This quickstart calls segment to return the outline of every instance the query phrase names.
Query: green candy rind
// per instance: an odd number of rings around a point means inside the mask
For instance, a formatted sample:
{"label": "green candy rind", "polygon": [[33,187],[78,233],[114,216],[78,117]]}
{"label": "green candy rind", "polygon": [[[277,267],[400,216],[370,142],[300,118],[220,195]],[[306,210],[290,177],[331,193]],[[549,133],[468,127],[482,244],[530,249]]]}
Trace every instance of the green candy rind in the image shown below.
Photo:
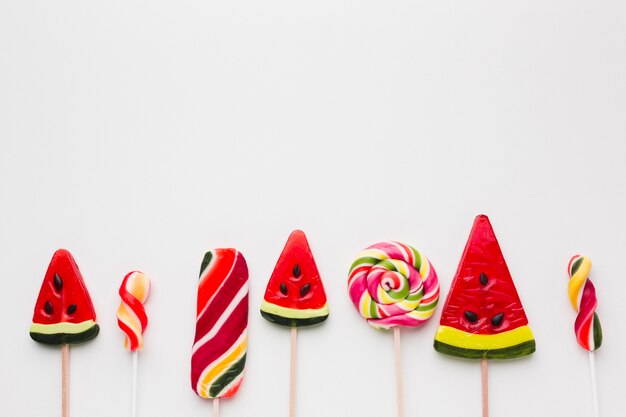
{"label": "green candy rind", "polygon": [[509,359],[531,355],[536,349],[536,345],[534,339],[520,344],[505,348],[495,349],[473,349],[461,348],[434,340],[434,349],[438,352],[452,356],[469,359],[480,359],[484,358],[489,359]]}
{"label": "green candy rind", "polygon": [[35,332],[29,332],[31,338],[37,342],[50,345],[78,344],[86,342],[95,338],[99,333],[100,328],[98,324],[95,325],[82,332],[76,333],[55,333],[47,334]]}
{"label": "green candy rind", "polygon": [[328,314],[325,315],[306,318],[293,318],[285,317],[270,313],[260,310],[262,316],[267,320],[273,323],[284,326],[291,327],[301,327],[314,325],[320,323],[324,321],[328,318]]}

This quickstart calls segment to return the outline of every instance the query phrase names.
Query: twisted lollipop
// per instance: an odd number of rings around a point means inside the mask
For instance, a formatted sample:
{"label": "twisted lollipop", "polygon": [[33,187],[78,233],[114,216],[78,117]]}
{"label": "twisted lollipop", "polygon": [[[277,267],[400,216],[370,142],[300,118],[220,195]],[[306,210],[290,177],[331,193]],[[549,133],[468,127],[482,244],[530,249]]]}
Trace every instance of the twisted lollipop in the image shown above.
{"label": "twisted lollipop", "polygon": [[126,335],[124,342],[124,347],[132,352],[143,349],[143,333],[147,327],[148,321],[144,306],[149,294],[150,288],[150,281],[144,273],[137,271],[132,271],[125,276],[119,290],[119,294],[122,300],[117,312],[118,325]]}
{"label": "twisted lollipop", "polygon": [[138,352],[143,348],[143,333],[147,327],[148,321],[144,306],[149,294],[151,285],[150,281],[145,274],[139,271],[132,271],[125,276],[119,290],[119,294],[122,300],[117,312],[118,325],[126,335],[124,342],[124,347],[128,350],[132,352],[132,396],[131,413],[132,417],[136,417],[137,401],[137,372]]}
{"label": "twisted lollipop", "polygon": [[568,292],[571,304],[578,313],[574,327],[578,344],[589,352],[591,390],[594,416],[599,417],[598,404],[598,398],[594,352],[601,346],[602,338],[602,332],[599,320],[596,313],[597,303],[595,288],[592,282],[588,277],[592,264],[589,258],[579,255],[575,255],[571,259],[568,265],[568,271],[570,278],[568,285]]}
{"label": "twisted lollipop", "polygon": [[355,307],[373,328],[388,329],[398,326],[419,326],[433,315],[439,296],[439,285],[437,275],[430,262],[411,246],[399,242],[390,241],[375,244],[362,251],[351,266],[348,281],[349,295]]}
{"label": "twisted lollipop", "polygon": [[592,264],[589,258],[579,255],[575,255],[571,259],[568,265],[568,271],[570,278],[568,286],[568,292],[571,304],[578,313],[574,327],[578,343],[585,349],[591,352],[596,350],[601,346],[602,338],[602,331],[599,319],[596,313],[597,303],[595,288],[592,282],[588,277]]}

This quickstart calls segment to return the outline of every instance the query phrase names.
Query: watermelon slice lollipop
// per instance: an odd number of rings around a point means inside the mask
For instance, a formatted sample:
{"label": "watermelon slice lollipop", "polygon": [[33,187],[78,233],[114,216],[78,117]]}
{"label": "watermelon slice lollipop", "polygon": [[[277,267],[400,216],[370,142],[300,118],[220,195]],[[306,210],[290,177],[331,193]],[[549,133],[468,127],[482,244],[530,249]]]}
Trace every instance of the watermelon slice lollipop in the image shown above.
{"label": "watermelon slice lollipop", "polygon": [[494,232],[487,216],[479,214],[476,218],[444,307],[439,327],[435,337],[434,348],[441,353],[459,357],[468,358],[507,359],[528,355],[535,351],[535,342],[522,305]]}
{"label": "watermelon slice lollipop", "polygon": [[322,322],[327,319],[329,313],[325,291],[314,259],[304,232],[295,229],[291,234],[279,258],[268,283],[261,309],[262,316],[270,322],[291,328],[290,383],[289,416],[295,417],[295,384],[297,341],[297,331],[298,327],[314,325]]}
{"label": "watermelon slice lollipop", "polygon": [[99,332],[95,311],[92,302],[77,265],[69,251],[60,248],[54,254],[45,275],[35,307],[33,317],[33,322],[30,329],[30,335],[33,340],[47,345],[61,345],[62,359],[62,417],[69,417],[69,345],[85,342],[95,338]]}
{"label": "watermelon slice lollipop", "polygon": [[488,417],[487,359],[507,359],[530,355],[535,351],[535,341],[522,305],[494,232],[487,216],[479,214],[476,218],[446,301],[443,310],[440,324],[435,337],[434,348],[441,353],[453,356],[472,359],[481,359],[483,417]]}
{"label": "watermelon slice lollipop", "polygon": [[305,235],[301,230],[295,230],[290,236],[279,258],[268,283],[261,309],[261,315],[269,321],[283,326],[296,327],[314,325],[327,319],[329,313],[325,291],[312,253]]}
{"label": "watermelon slice lollipop", "polygon": [[96,337],[99,332],[99,327],[96,321],[96,316],[92,302],[77,265],[70,252],[64,249],[59,249],[54,254],[44,278],[35,307],[30,333],[32,339],[41,343],[53,345],[74,344],[88,341]]}

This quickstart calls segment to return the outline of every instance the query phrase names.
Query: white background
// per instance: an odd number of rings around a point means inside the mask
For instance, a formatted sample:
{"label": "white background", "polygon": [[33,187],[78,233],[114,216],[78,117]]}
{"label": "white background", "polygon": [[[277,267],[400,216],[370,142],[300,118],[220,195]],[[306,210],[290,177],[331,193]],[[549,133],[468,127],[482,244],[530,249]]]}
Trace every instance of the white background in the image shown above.
{"label": "white background", "polygon": [[[576,345],[573,330],[575,315],[566,298],[566,262],[578,250],[592,258],[605,341],[596,357],[602,416],[623,416],[626,411],[623,383],[626,378],[624,290],[626,152],[626,4],[622,1],[369,1],[321,0],[33,2],[0,0],[0,314],[3,319],[0,348],[0,416],[60,416],[60,351],[33,342],[28,335],[33,306],[50,257],[57,247],[70,248],[81,268],[98,313],[102,333],[93,342],[71,349],[71,416],[126,416],[130,409],[130,356],[122,347],[122,332],[116,327],[117,289],[125,273],[138,267],[153,278],[145,349],[140,356],[139,416],[210,416],[211,404],[196,397],[189,384],[189,363],[194,327],[197,274],[205,250],[234,245],[246,255],[250,270],[250,345],[245,380],[236,398],[222,402],[222,416],[287,416],[289,331],[264,321],[258,312],[268,277],[289,233],[296,227],[306,230],[325,283],[332,315],[324,325],[299,332],[297,417],[394,416],[395,394],[392,335],[369,328],[352,307],[345,287],[351,259],[365,246],[388,238],[408,242],[424,253],[437,268],[445,297],[476,213],[489,213],[537,339],[537,352],[531,358],[489,365],[492,417],[591,415],[587,353]],[[480,416],[480,363],[447,358],[431,349],[441,306],[430,323],[402,334],[407,417]]]}

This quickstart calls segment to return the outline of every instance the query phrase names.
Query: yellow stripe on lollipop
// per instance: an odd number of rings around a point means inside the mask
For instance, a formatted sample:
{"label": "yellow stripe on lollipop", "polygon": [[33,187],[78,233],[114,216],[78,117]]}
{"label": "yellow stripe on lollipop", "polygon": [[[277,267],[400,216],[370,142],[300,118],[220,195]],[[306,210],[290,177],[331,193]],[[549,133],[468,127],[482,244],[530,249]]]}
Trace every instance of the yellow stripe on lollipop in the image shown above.
{"label": "yellow stripe on lollipop", "polygon": [[568,293],[570,301],[574,309],[578,312],[579,310],[580,295],[582,294],[582,288],[584,285],[590,272],[592,265],[591,259],[581,256],[578,260],[572,263],[581,262],[576,272],[572,275],[568,284]]}
{"label": "yellow stripe on lollipop", "polygon": [[383,251],[379,249],[375,248],[370,248],[362,251],[358,256],[358,258],[374,258],[379,260],[383,260],[388,258],[389,256]]}
{"label": "yellow stripe on lollipop", "polygon": [[243,334],[241,339],[237,341],[230,353],[227,353],[225,357],[216,364],[210,367],[207,373],[200,380],[200,388],[199,392],[202,397],[209,398],[208,390],[212,382],[219,377],[221,373],[231,365],[235,363],[246,353],[247,341],[247,335]]}

